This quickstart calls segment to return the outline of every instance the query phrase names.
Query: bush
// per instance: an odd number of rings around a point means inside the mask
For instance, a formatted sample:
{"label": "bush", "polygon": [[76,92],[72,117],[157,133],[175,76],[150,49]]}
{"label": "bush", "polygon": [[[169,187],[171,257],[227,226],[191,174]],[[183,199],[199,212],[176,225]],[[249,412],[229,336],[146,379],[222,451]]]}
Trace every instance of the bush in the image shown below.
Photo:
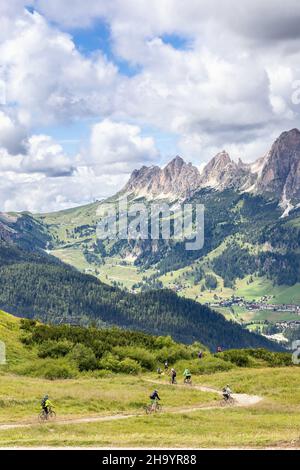
{"label": "bush", "polygon": [[44,378],[49,379],[47,380],[64,379],[69,379],[74,377],[74,373],[71,368],[67,365],[53,364],[51,366],[45,367],[44,374],[43,373]]}
{"label": "bush", "polygon": [[156,366],[156,359],[153,353],[147,350],[140,347],[129,346],[123,347],[118,347],[113,348],[113,353],[117,355],[122,359],[128,358],[132,359],[136,361],[145,369],[150,370],[154,370]]}
{"label": "bush", "polygon": [[73,346],[73,343],[69,341],[65,340],[61,341],[46,341],[42,343],[39,347],[38,356],[41,358],[51,357],[54,358],[63,357],[68,354],[71,350]]}
{"label": "bush", "polygon": [[120,361],[119,358],[110,353],[106,353],[101,359],[99,362],[99,368],[114,372],[119,372],[120,365]]}
{"label": "bush", "polygon": [[120,362],[120,372],[128,374],[136,375],[140,373],[142,370],[141,366],[136,360],[128,358],[126,358]]}
{"label": "bush", "polygon": [[175,343],[171,336],[160,336],[156,338],[155,339],[154,344],[156,349],[157,348],[160,349],[164,347],[169,347],[174,345]]}
{"label": "bush", "polygon": [[188,347],[179,344],[173,343],[173,345],[169,347],[164,347],[156,353],[156,358],[158,362],[163,362],[167,360],[170,364],[174,364],[177,361],[181,359],[191,359],[192,357],[192,351],[188,349]]}
{"label": "bush", "polygon": [[30,332],[35,328],[36,324],[36,320],[30,319],[28,319],[22,318],[20,322],[20,329],[22,329],[26,331]]}
{"label": "bush", "polygon": [[262,348],[257,349],[228,350],[218,354],[217,356],[225,360],[235,364],[239,367],[258,367],[264,366],[269,367],[292,366],[291,353],[271,352]]}
{"label": "bush", "polygon": [[219,357],[236,365],[239,367],[250,367],[255,365],[254,362],[251,357],[249,357],[246,350],[230,350],[220,353],[218,353],[218,357]]}
{"label": "bush", "polygon": [[287,366],[292,366],[291,353],[287,352],[271,352],[265,349],[260,348],[258,349],[252,349],[246,350],[247,352],[251,357],[265,361],[270,367]]}
{"label": "bush", "polygon": [[70,357],[76,364],[79,370],[82,371],[93,370],[98,368],[98,362],[94,353],[92,349],[80,343],[75,345],[70,353]]}
{"label": "bush", "polygon": [[28,364],[19,366],[14,369],[14,372],[21,375],[36,377],[43,377],[49,380],[62,379],[68,379],[76,377],[77,371],[64,359],[38,359]]}

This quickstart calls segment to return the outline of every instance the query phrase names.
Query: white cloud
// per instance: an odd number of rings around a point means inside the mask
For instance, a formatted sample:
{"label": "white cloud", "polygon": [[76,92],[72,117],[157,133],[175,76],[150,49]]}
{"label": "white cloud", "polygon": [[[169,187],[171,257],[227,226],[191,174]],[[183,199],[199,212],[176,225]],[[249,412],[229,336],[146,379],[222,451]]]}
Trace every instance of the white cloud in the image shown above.
{"label": "white cloud", "polygon": [[0,146],[6,148],[8,152],[14,155],[23,150],[24,148],[24,139],[26,135],[25,129],[17,123],[10,117],[2,111],[0,111]]}
{"label": "white cloud", "polygon": [[117,68],[106,60],[100,51],[91,58],[85,58],[77,50],[70,36],[50,26],[41,15],[24,12],[23,16],[17,18],[12,29],[5,40],[0,43],[0,54],[4,78],[6,82],[6,95],[8,103],[14,103],[17,107],[17,112],[20,118],[25,120],[25,125],[44,124],[60,121],[64,122],[91,115],[103,115],[112,111],[113,103],[113,90],[116,84],[117,76]]}
{"label": "white cloud", "polygon": [[100,199],[114,193],[124,182],[124,175],[96,175],[93,170],[85,167],[75,170],[71,177],[50,177],[40,174],[21,174],[13,172],[8,172],[2,173],[2,177],[0,181],[0,198],[2,211],[22,211],[26,210],[34,212],[45,212],[66,209],[74,206],[91,202],[96,199]]}
{"label": "white cloud", "polygon": [[[182,156],[199,164],[224,147],[234,155],[251,160],[261,155],[282,130],[297,126],[299,121],[299,108],[291,102],[293,80],[300,80],[300,3],[295,0],[269,0],[221,1],[188,0],[181,2],[174,0],[110,0],[58,0],[12,1],[0,0],[0,78],[5,81],[9,107],[0,110],[0,158],[1,184],[7,187],[0,194],[7,207],[46,208],[57,208],[88,201],[94,195],[113,193],[124,182],[127,173],[143,164],[156,163],[160,156],[153,139],[143,136],[143,128],[153,128],[158,135],[160,131],[174,135]],[[77,49],[71,35],[58,28],[87,27],[100,18],[110,25],[113,52],[120,58],[140,67],[132,78],[123,76],[115,65],[100,52],[85,56]],[[72,158],[50,137],[38,134],[43,126],[90,119],[100,121],[93,126],[87,150]],[[188,48],[179,50],[166,43],[165,34],[175,34],[188,39]],[[25,4],[34,5],[40,13],[30,14],[22,9]],[[46,187],[49,195],[42,193]]]}
{"label": "white cloud", "polygon": [[157,163],[159,156],[158,150],[156,149],[154,141],[151,137],[142,137],[141,130],[138,126],[120,122],[114,122],[107,119],[94,125],[92,129],[90,141],[90,149],[91,163],[97,174],[106,173],[128,173],[143,164],[148,164]]}
{"label": "white cloud", "polygon": [[72,165],[72,161],[68,156],[64,154],[63,148],[50,137],[45,135],[33,135],[28,139],[27,148],[27,153],[24,157],[21,164],[20,170],[26,173],[40,173],[55,177],[71,175],[74,170]]}

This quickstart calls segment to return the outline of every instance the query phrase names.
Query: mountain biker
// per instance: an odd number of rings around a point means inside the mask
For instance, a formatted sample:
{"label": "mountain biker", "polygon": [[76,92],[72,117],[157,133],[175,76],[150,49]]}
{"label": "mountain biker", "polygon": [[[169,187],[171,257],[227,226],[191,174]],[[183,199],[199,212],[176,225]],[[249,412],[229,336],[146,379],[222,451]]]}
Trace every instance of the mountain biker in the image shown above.
{"label": "mountain biker", "polygon": [[41,402],[41,406],[44,412],[48,415],[50,411],[53,407],[53,405],[49,399],[49,396],[47,395],[45,395]]}
{"label": "mountain biker", "polygon": [[157,373],[159,376],[162,374],[162,369],[159,367],[158,366]]}
{"label": "mountain biker", "polygon": [[169,370],[168,369],[168,361],[166,360],[164,364],[165,371]]}
{"label": "mountain biker", "polygon": [[202,359],[203,355],[203,352],[201,351],[199,351],[198,356],[199,359]]}
{"label": "mountain biker", "polygon": [[153,410],[156,406],[158,401],[160,401],[160,398],[158,394],[158,390],[154,390],[152,394],[150,395],[151,405]]}
{"label": "mountain biker", "polygon": [[223,352],[222,351],[222,350],[221,346],[218,346],[217,349],[217,353]]}
{"label": "mountain biker", "polygon": [[223,388],[223,390],[222,391],[224,400],[229,400],[231,397],[232,392],[228,384]]}
{"label": "mountain biker", "polygon": [[187,383],[191,381],[191,373],[187,367],[184,371],[183,375],[184,377],[184,383]]}
{"label": "mountain biker", "polygon": [[174,384],[176,383],[176,378],[177,374],[174,368],[172,368],[171,371],[171,383]]}

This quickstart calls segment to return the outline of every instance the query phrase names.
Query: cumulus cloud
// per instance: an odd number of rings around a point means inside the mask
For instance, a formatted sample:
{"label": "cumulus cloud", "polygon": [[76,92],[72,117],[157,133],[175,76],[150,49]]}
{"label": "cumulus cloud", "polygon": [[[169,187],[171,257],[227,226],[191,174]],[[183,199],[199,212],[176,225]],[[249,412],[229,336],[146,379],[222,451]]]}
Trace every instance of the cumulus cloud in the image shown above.
{"label": "cumulus cloud", "polygon": [[21,126],[17,123],[10,117],[2,111],[0,111],[0,147],[4,147],[10,153],[14,155],[24,150],[24,141],[26,134],[26,130]]}
{"label": "cumulus cloud", "polygon": [[46,176],[45,174],[21,174],[10,171],[3,173],[0,184],[0,198],[2,211],[21,211],[28,210],[36,213],[60,210],[91,202],[96,199],[100,199],[112,193],[124,183],[124,175],[96,175],[92,168],[77,168],[71,176],[53,177]]}
{"label": "cumulus cloud", "polygon": [[128,173],[143,164],[149,164],[156,163],[159,157],[159,153],[155,146],[153,138],[149,137],[145,137],[141,135],[141,129],[137,126],[121,122],[114,122],[107,119],[94,125],[92,129],[90,140],[90,163],[98,174],[105,173]]}
{"label": "cumulus cloud", "polygon": [[0,45],[0,54],[6,86],[6,96],[8,103],[14,103],[18,105],[17,113],[27,126],[36,124],[40,125],[58,121],[62,122],[92,115],[102,115],[112,111],[113,103],[113,91],[117,75],[117,69],[113,64],[108,62],[100,51],[91,59],[83,57],[76,48],[70,36],[49,25],[45,19],[37,13],[32,14],[25,10],[22,17],[16,17],[14,27]]}
{"label": "cumulus cloud", "polygon": [[75,169],[72,165],[72,159],[65,154],[61,145],[55,142],[50,136],[42,135],[33,135],[27,139],[22,148],[24,152],[13,155],[9,152],[8,148],[0,147],[0,171],[12,171],[21,174],[31,174],[38,173],[54,177],[71,175]]}
{"label": "cumulus cloud", "polygon": [[[0,195],[10,209],[24,205],[28,208],[57,208],[88,201],[89,197],[112,193],[123,183],[127,173],[143,164],[151,164],[162,158],[153,139],[142,132],[145,128],[174,136],[174,145],[183,156],[199,165],[224,147],[234,155],[250,160],[261,155],[281,131],[299,125],[299,106],[292,104],[293,82],[300,79],[300,35],[298,26],[300,18],[300,3],[295,0],[265,0],[225,1],[185,0],[152,0],[112,0],[84,0],[27,0],[0,0],[0,78],[5,81],[8,106],[0,111],[0,157],[1,185],[6,184],[6,190],[0,190]],[[82,151],[72,157],[41,128],[50,125],[91,119],[98,124],[92,125],[89,143],[82,142]],[[109,61],[100,50],[88,55],[81,54],[72,38],[73,28],[88,28],[99,19],[109,25],[112,50]],[[132,77],[125,76],[114,62],[127,61],[129,67],[138,65]],[[174,35],[186,41],[185,47],[177,47],[171,42]],[[37,9],[33,15],[23,9],[26,4]],[[50,196],[42,195],[43,187],[47,187]]]}
{"label": "cumulus cloud", "polygon": [[42,173],[46,175],[54,177],[71,175],[75,169],[72,165],[72,160],[64,152],[62,146],[55,142],[51,137],[44,135],[33,135],[28,139],[27,146],[27,154],[23,157],[20,170],[26,173]]}

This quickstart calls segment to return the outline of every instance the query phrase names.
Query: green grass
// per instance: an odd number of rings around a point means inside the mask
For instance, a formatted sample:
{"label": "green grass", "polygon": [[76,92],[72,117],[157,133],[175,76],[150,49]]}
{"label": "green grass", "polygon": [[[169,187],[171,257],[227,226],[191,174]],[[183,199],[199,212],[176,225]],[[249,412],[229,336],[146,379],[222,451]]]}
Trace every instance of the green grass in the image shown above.
{"label": "green grass", "polygon": [[2,374],[0,389],[0,423],[31,421],[35,421],[40,409],[40,402],[45,393],[49,394],[55,405],[56,411],[60,418],[69,417],[102,416],[120,413],[131,413],[136,414],[142,412],[143,406],[149,403],[149,395],[157,386],[163,399],[163,403],[170,410],[185,406],[189,407],[212,402],[217,398],[214,394],[203,393],[188,387],[180,387],[176,389],[165,384],[156,385],[144,380],[140,377],[132,377],[124,375],[111,375],[103,378],[81,377],[74,379],[51,381],[39,378],[15,376],[10,374]]}
{"label": "green grass", "polygon": [[[160,385],[159,390],[166,408],[162,415],[138,416],[122,420],[65,425],[51,424],[42,426],[36,425],[29,428],[0,430],[0,446],[86,446],[109,447],[176,447],[180,448],[193,447],[264,447],[284,444],[291,445],[291,440],[298,441],[300,434],[300,375],[298,369],[288,368],[279,369],[245,369],[194,378],[196,382],[220,388],[226,383],[230,384],[234,391],[262,395],[266,398],[257,405],[247,408],[216,409],[188,412],[176,411],[176,406],[199,404],[204,403],[201,393],[185,388]],[[152,387],[149,383],[122,377],[119,381],[103,379],[94,382],[89,379],[77,382],[70,381],[59,381],[48,385],[54,387],[49,391],[57,394],[58,414],[82,416],[87,412],[93,415],[123,412],[139,412],[142,404],[145,400],[145,395]],[[12,386],[11,390],[6,392],[12,395],[16,394],[16,388]],[[103,403],[101,411],[97,403],[97,397]],[[75,403],[83,401],[83,394],[86,399],[81,407]],[[36,390],[37,384],[30,379],[31,385]],[[27,407],[33,409],[28,402]]]}
{"label": "green grass", "polygon": [[[38,358],[35,347],[29,349],[20,340],[20,320],[0,311],[0,336],[7,346],[8,366],[0,366],[0,424],[29,423],[29,427],[10,429],[0,429],[0,447],[23,446],[33,447],[42,446],[59,446],[134,447],[205,447],[262,447],[282,445],[290,446],[292,440],[298,441],[300,434],[300,367],[266,367],[258,358],[255,368],[239,368],[221,359],[212,357],[206,350],[204,359],[182,360],[176,363],[179,386],[170,386],[167,374],[159,378],[153,371],[135,376],[98,371],[79,374],[73,379],[48,380],[37,377],[18,375],[28,367],[43,367],[48,361]],[[213,387],[220,390],[227,382],[234,392],[262,396],[263,400],[254,406],[246,408],[219,408],[220,397],[215,393],[202,392],[198,389],[182,385],[182,371],[187,366],[198,371],[197,364],[205,365],[201,375],[193,374],[193,384]],[[37,418],[40,408],[40,400],[47,392],[55,406],[58,419],[72,419],[94,417],[112,417],[116,415],[134,415],[128,419],[75,424],[48,423],[40,426]],[[145,416],[143,406],[149,402],[149,395],[154,388],[158,388],[164,410],[161,415]],[[209,362],[217,361],[232,368],[226,372],[216,372],[216,368],[208,368]],[[194,410],[195,408],[212,406],[213,409]]]}

